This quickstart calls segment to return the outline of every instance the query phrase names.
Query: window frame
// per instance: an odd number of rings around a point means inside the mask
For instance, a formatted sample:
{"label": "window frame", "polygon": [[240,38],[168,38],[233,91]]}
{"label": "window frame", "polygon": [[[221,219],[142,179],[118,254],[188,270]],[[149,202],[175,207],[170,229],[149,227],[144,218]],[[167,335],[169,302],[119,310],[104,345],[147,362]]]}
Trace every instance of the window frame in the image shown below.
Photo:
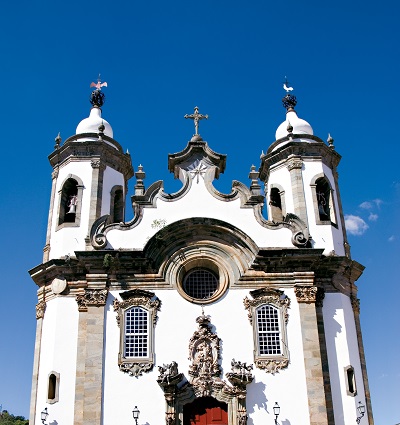
{"label": "window frame", "polygon": [[[280,369],[288,367],[289,361],[289,355],[287,335],[288,311],[290,307],[290,300],[281,290],[266,288],[262,288],[251,292],[252,300],[245,296],[244,303],[245,308],[248,312],[248,318],[253,328],[254,358],[254,363],[256,367],[264,370],[268,373],[276,374]],[[270,306],[277,311],[279,329],[280,347],[280,354],[261,354],[259,339],[259,324],[257,314],[260,308],[265,306]]]}
{"label": "window frame", "polygon": [[[152,370],[154,366],[155,356],[154,348],[155,338],[155,326],[158,318],[157,313],[160,309],[161,305],[161,301],[156,297],[154,293],[148,291],[137,289],[127,291],[119,294],[123,301],[115,299],[113,304],[114,310],[117,314],[117,323],[120,328],[120,340],[118,358],[118,363],[119,369],[123,372],[136,377],[141,376],[144,372],[148,372]],[[126,332],[127,312],[136,307],[140,307],[147,312],[147,356],[126,356]]]}
{"label": "window frame", "polygon": [[[111,222],[113,223],[117,223],[124,222],[125,220],[125,194],[122,185],[116,185],[114,186],[113,186],[110,192],[110,212]],[[121,214],[122,216],[120,220],[118,221],[115,216],[116,212],[116,207],[115,203],[117,195],[118,194],[116,193],[120,191],[122,192],[122,209]]]}
{"label": "window frame", "polygon": [[[336,210],[335,206],[334,191],[330,182],[328,178],[323,172],[314,176],[310,184],[311,189],[314,208],[314,213],[317,226],[318,225],[332,225],[337,228],[338,227],[337,222]],[[329,188],[329,197],[328,201],[329,209],[329,214],[330,220],[321,220],[319,212],[317,189],[318,182],[323,179]]]}
{"label": "window frame", "polygon": [[[57,231],[65,227],[79,227],[81,220],[81,215],[83,192],[84,186],[82,181],[77,175],[69,174],[62,183],[58,192],[58,209],[56,227],[56,231]],[[75,220],[72,222],[68,222],[64,221],[65,211],[65,205],[63,205],[65,201],[63,194],[65,190],[65,186],[69,180],[76,180],[77,196],[77,203],[76,207]]]}
{"label": "window frame", "polygon": [[[47,398],[46,402],[49,404],[53,404],[59,401],[59,391],[60,379],[60,375],[59,373],[55,371],[51,371],[48,375],[47,384]],[[49,398],[50,393],[51,377],[52,376],[56,377],[55,378],[54,387],[54,396],[53,398]]]}

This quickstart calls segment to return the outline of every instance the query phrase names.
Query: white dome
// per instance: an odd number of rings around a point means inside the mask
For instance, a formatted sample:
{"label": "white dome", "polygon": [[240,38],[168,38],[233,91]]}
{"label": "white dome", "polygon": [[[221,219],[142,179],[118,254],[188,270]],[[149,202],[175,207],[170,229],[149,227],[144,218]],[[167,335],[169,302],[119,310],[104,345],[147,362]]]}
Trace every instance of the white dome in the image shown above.
{"label": "white dome", "polygon": [[313,130],[311,126],[308,122],[304,120],[299,118],[294,110],[287,112],[286,119],[283,123],[281,123],[276,132],[275,139],[276,140],[280,139],[287,136],[288,132],[287,128],[289,123],[293,128],[292,134],[306,134],[313,135]]}
{"label": "white dome", "polygon": [[101,117],[101,109],[99,108],[93,107],[90,112],[89,117],[82,120],[78,125],[76,129],[76,134],[89,133],[100,133],[98,128],[102,123],[105,127],[104,134],[112,138],[113,138],[113,132],[112,128],[108,122]]}

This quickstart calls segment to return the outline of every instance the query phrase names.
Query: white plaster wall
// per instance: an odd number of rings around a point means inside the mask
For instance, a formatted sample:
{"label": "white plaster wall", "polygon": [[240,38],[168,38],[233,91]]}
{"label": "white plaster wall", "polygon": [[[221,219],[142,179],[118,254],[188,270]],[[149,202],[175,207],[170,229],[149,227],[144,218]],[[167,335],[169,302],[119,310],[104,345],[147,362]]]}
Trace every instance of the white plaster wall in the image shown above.
{"label": "white plaster wall", "polygon": [[[130,423],[132,419],[132,409],[136,404],[141,412],[140,424],[159,424],[165,421],[165,401],[163,392],[156,382],[158,371],[157,366],[174,361],[178,363],[180,372],[188,378],[189,360],[188,344],[190,339],[199,327],[195,320],[201,313],[201,307],[187,302],[174,290],[157,290],[156,294],[162,302],[161,310],[158,314],[159,319],[155,329],[155,369],[138,378],[131,377],[118,370],[118,357],[120,334],[112,304],[114,297],[118,297],[118,292],[113,292],[109,295],[106,308],[106,323],[104,381],[104,398],[103,423]],[[299,311],[294,291],[290,289],[285,291],[292,303],[289,313],[288,334],[288,343],[290,354],[290,366],[274,376],[254,367],[255,380],[248,387],[247,407],[249,415],[249,425],[262,425],[273,422],[273,406],[276,401],[282,406],[280,420],[304,424],[309,423],[309,416]],[[222,353],[223,380],[226,373],[231,372],[231,362],[233,358],[242,362],[253,363],[253,331],[243,305],[244,296],[249,295],[249,290],[231,290],[218,302],[204,308],[205,314],[211,316],[211,322],[215,327],[215,331],[222,340]]]}
{"label": "white plaster wall", "polygon": [[[293,193],[292,190],[290,174],[285,163],[279,166],[272,169],[268,181],[268,187],[266,192],[267,202],[268,202],[270,192],[272,184],[277,184],[283,187],[285,191],[284,197],[286,209],[286,213],[294,213]],[[268,204],[268,210],[270,213],[270,208]],[[269,214],[269,219],[271,217]]]}
{"label": "white plaster wall", "polygon": [[232,224],[248,234],[259,247],[292,247],[291,237],[293,233],[288,229],[270,230],[260,225],[256,220],[252,208],[240,208],[240,198],[229,202],[216,199],[207,189],[202,178],[199,178],[199,184],[193,179],[191,188],[185,196],[176,201],[170,202],[157,198],[157,208],[144,208],[142,221],[134,228],[122,231],[117,229],[109,231],[107,235],[109,243],[114,249],[125,248],[129,249],[136,248],[142,249],[149,239],[161,228],[154,227],[154,220],[165,220],[167,225],[187,218],[196,217],[215,218]]}
{"label": "white plaster wall", "polygon": [[101,210],[101,216],[106,214],[110,214],[110,209],[111,191],[114,186],[118,185],[122,186],[124,192],[125,191],[124,186],[125,186],[124,179],[123,175],[119,172],[107,166],[104,172],[103,181],[102,203]]}
{"label": "white plaster wall", "polygon": [[[41,424],[40,413],[47,406],[49,415],[47,423],[69,424],[73,425],[74,411],[75,385],[76,369],[78,323],[78,310],[75,298],[65,297],[58,297],[47,302],[46,309],[43,321],[41,346],[38,385],[36,411],[36,423]],[[48,374],[53,371],[60,373],[59,390],[59,401],[53,404],[47,404]]]}
{"label": "white plaster wall", "polygon": [[[310,233],[315,243],[315,248],[324,248],[324,253],[327,254],[334,250],[336,254],[341,256],[345,254],[343,242],[343,235],[341,229],[339,211],[336,197],[334,180],[330,168],[323,166],[322,162],[318,161],[309,161],[305,160],[303,170],[303,180],[304,190],[307,208],[307,213]],[[336,216],[336,220],[339,227],[338,229],[331,225],[317,225],[316,222],[312,192],[310,184],[315,176],[323,172],[330,182],[331,186],[334,190],[334,204]]]}
{"label": "white plaster wall", "polygon": [[[92,169],[90,161],[86,162],[78,161],[80,162],[70,162],[60,169],[57,181],[53,210],[50,245],[51,246],[49,259],[58,258],[68,254],[73,255],[76,250],[85,250],[85,238],[88,232],[89,215],[90,205],[90,198],[92,178]],[[79,227],[65,227],[56,231],[58,223],[58,215],[60,199],[60,191],[64,182],[68,178],[69,174],[75,175],[81,179],[84,187],[82,196],[81,219]]]}
{"label": "white plaster wall", "polygon": [[[344,425],[356,422],[358,401],[361,401],[365,406],[365,395],[361,369],[354,315],[349,297],[338,293],[329,293],[325,295],[323,307],[323,312],[325,332],[329,366],[333,404],[335,419],[335,425]],[[357,392],[355,397],[347,395],[345,368],[350,365],[354,368]],[[366,414],[363,419],[364,424],[369,423]]]}

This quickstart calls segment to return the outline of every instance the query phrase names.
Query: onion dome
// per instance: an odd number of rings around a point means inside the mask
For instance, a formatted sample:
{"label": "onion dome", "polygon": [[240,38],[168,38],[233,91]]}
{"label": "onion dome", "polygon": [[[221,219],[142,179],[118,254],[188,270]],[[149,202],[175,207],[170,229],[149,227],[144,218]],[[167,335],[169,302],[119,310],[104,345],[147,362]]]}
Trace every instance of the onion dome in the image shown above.
{"label": "onion dome", "polygon": [[282,100],[284,107],[287,109],[286,120],[280,124],[276,132],[275,137],[276,140],[286,137],[289,133],[289,129],[291,130],[290,133],[302,135],[302,134],[309,135],[313,135],[313,130],[310,124],[306,121],[298,117],[294,109],[297,103],[296,97],[288,93]]}
{"label": "onion dome", "polygon": [[101,108],[105,101],[105,96],[101,89],[103,87],[108,87],[106,82],[101,83],[100,74],[97,83],[92,82],[90,86],[96,88],[92,92],[90,98],[90,102],[93,106],[90,112],[89,117],[82,120],[78,125],[76,129],[76,134],[91,133],[98,133],[100,128],[102,133],[109,137],[113,138],[113,132],[112,128],[108,122],[102,118],[101,113]]}

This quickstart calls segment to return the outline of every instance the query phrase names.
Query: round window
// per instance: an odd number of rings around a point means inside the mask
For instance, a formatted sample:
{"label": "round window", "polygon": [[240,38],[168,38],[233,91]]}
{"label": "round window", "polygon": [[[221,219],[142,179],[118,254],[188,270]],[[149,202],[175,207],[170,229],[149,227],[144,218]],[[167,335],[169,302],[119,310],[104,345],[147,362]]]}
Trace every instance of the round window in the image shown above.
{"label": "round window", "polygon": [[209,270],[205,269],[201,269],[197,268],[189,271],[185,277],[183,283],[183,289],[185,293],[193,299],[204,300],[210,299],[217,291],[219,286],[219,280],[217,276]]}

